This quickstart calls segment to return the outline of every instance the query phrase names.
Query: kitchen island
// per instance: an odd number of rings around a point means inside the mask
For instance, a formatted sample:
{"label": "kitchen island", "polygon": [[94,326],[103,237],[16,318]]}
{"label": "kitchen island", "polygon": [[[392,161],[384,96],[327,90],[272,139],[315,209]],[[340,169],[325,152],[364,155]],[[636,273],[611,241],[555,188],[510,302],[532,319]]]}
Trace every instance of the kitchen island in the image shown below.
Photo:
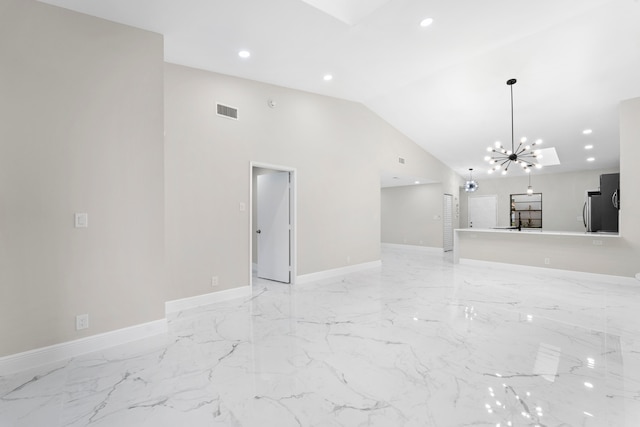
{"label": "kitchen island", "polygon": [[630,273],[638,266],[629,266],[629,272],[620,269],[619,259],[629,248],[628,242],[617,233],[598,233],[555,231],[540,229],[523,229],[519,231],[517,228],[489,229],[468,228],[454,230],[454,263],[472,263],[476,262],[501,263],[576,271],[619,276],[634,276]]}

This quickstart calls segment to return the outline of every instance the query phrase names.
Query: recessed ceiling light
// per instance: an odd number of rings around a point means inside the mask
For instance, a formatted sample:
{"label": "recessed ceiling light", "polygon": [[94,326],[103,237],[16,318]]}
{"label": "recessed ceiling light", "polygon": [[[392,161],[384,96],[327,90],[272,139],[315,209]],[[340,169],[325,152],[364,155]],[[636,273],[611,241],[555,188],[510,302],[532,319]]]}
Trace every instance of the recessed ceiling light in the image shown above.
{"label": "recessed ceiling light", "polygon": [[238,52],[239,57],[243,58],[244,59],[248,58],[252,55],[251,54],[249,51],[245,50],[242,50]]}
{"label": "recessed ceiling light", "polygon": [[330,74],[327,74],[323,77],[324,81],[331,81],[333,78],[334,77]]}
{"label": "recessed ceiling light", "polygon": [[425,18],[420,22],[420,26],[424,28],[430,26],[433,22],[434,21],[433,18]]}
{"label": "recessed ceiling light", "polygon": [[583,147],[587,150],[589,150],[593,149],[593,145],[589,144],[590,145],[586,145]]}
{"label": "recessed ceiling light", "polygon": [[586,159],[588,162],[592,162],[596,160],[595,159],[594,157],[590,157]]}
{"label": "recessed ceiling light", "polygon": [[584,129],[582,133],[586,135],[591,134],[593,132],[592,129]]}
{"label": "recessed ceiling light", "polygon": [[414,184],[420,184],[420,181],[415,181]]}

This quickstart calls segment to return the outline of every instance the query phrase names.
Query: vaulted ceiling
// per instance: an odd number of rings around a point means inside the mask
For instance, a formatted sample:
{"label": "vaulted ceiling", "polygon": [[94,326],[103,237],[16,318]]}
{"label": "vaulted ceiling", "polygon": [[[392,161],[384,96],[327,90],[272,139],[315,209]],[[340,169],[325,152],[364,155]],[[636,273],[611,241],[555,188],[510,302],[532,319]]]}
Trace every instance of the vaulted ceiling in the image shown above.
{"label": "vaulted ceiling", "polygon": [[[545,147],[555,147],[561,164],[544,168],[544,173],[617,167],[619,159],[618,102],[640,96],[640,2],[636,0],[465,0],[445,1],[401,0],[41,0],[47,3],[165,35],[165,61],[306,91],[360,102],[464,177],[472,167],[476,178],[487,178],[486,147],[498,140],[511,145],[510,94],[506,81],[514,77],[514,121],[516,137],[543,138]],[[434,19],[430,26],[419,26],[424,18]],[[250,58],[238,57],[241,50],[250,51]]]}

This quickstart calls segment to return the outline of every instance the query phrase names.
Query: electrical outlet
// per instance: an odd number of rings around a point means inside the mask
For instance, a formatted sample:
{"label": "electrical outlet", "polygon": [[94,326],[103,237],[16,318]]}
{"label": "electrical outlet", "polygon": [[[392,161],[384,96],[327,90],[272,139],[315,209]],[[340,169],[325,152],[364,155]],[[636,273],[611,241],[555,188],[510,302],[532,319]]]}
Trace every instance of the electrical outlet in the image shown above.
{"label": "electrical outlet", "polygon": [[549,265],[550,263],[550,258],[544,258],[544,263],[545,265]]}
{"label": "electrical outlet", "polygon": [[89,318],[88,314],[82,314],[76,316],[76,330],[88,329],[89,325]]}
{"label": "electrical outlet", "polygon": [[603,245],[603,241],[601,240],[593,240],[593,245],[595,245],[599,246]]}
{"label": "electrical outlet", "polygon": [[213,287],[217,287],[219,284],[218,276],[212,276],[211,281],[211,286]]}

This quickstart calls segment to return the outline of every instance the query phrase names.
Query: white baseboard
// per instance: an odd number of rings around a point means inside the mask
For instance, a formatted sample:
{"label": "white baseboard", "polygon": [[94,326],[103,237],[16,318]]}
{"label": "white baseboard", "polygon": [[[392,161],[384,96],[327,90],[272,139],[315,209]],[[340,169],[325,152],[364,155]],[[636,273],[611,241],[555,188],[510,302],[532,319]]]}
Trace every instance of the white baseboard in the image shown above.
{"label": "white baseboard", "polygon": [[165,303],[165,313],[169,314],[206,305],[238,298],[250,297],[252,294],[252,290],[251,286],[243,286],[237,288],[229,289],[177,300],[169,301]]}
{"label": "white baseboard", "polygon": [[415,250],[432,253],[437,253],[442,254],[444,253],[443,248],[439,247],[433,247],[413,245],[405,244],[385,243],[381,243],[381,247],[392,248],[402,249]]}
{"label": "white baseboard", "polygon": [[[102,350],[119,345],[168,332],[167,318],[132,326],[75,340],[57,344],[7,356],[0,358],[0,376],[6,375],[61,361],[89,353]],[[167,314],[231,299],[251,296],[251,286],[241,287],[183,299],[166,302],[165,309]]]}
{"label": "white baseboard", "polygon": [[529,266],[523,265],[480,260],[461,258],[459,263],[464,265],[497,268],[509,271],[525,272],[530,273],[542,273],[557,277],[559,276],[579,279],[598,280],[606,283],[639,286],[640,282],[634,278],[630,277],[610,275],[561,269],[557,269],[544,267]]}
{"label": "white baseboard", "polygon": [[380,267],[382,265],[381,260],[357,264],[318,272],[301,275],[296,277],[296,284],[300,284],[343,275],[364,270]]}
{"label": "white baseboard", "polygon": [[11,355],[0,358],[0,376],[9,374],[60,361],[107,348],[167,332],[167,323],[166,318],[154,321],[116,330],[58,344]]}

